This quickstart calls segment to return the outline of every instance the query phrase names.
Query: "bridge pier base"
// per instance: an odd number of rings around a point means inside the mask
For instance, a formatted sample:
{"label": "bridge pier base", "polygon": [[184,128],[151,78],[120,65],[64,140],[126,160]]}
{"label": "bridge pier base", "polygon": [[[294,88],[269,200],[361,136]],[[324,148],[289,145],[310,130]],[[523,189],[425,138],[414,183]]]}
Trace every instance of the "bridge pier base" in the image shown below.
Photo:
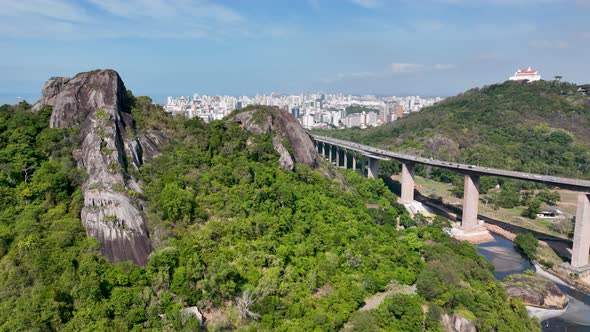
{"label": "bridge pier base", "polygon": [[414,199],[414,193],[415,185],[414,176],[415,168],[415,164],[410,162],[406,163],[402,163],[401,186],[401,196],[399,202],[402,204],[407,204],[411,203]]}
{"label": "bridge pier base", "polygon": [[475,229],[478,225],[478,221],[477,214],[478,216],[479,193],[479,176],[475,175],[465,175],[464,193],[463,206],[461,228],[465,230]]}
{"label": "bridge pier base", "polygon": [[574,234],[571,264],[572,268],[578,268],[585,267],[588,263],[590,244],[590,193],[579,192],[578,194],[576,218]]}
{"label": "bridge pier base", "polygon": [[479,188],[479,175],[466,174],[465,177],[464,196],[461,226],[457,228],[455,226],[451,231],[451,236],[461,240],[476,244],[495,241],[493,237],[487,229],[483,226],[479,225],[478,220]]}
{"label": "bridge pier base", "polygon": [[367,176],[368,178],[377,179],[378,177],[378,164],[379,160],[378,159],[368,158],[368,171]]}

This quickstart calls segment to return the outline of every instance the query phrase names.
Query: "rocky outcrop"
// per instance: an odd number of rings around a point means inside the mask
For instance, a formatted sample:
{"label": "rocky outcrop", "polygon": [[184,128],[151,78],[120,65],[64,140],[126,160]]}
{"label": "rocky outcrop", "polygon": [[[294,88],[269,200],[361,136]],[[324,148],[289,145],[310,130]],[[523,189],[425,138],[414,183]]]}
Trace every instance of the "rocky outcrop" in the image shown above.
{"label": "rocky outcrop", "polygon": [[536,275],[519,274],[517,275],[512,275],[505,279],[503,282],[509,297],[522,299],[525,305],[548,309],[564,309],[570,301],[554,282]]}
{"label": "rocky outcrop", "polygon": [[441,324],[444,331],[451,332],[477,332],[474,322],[466,318],[459,314],[445,314],[441,316]]}
{"label": "rocky outcrop", "polygon": [[241,127],[250,132],[258,134],[262,134],[273,133],[272,143],[275,150],[279,155],[279,166],[284,169],[292,170],[295,163],[302,163],[315,168],[320,165],[320,160],[314,146],[313,142],[298,121],[290,114],[275,107],[261,107],[245,111],[237,114],[228,120],[231,122],[237,122]]}
{"label": "rocky outcrop", "polygon": [[80,149],[75,152],[75,158],[79,167],[86,171],[88,178],[82,186],[84,197],[84,206],[81,213],[81,220],[88,234],[94,237],[101,245],[101,252],[114,262],[132,260],[139,264],[145,264],[151,249],[145,218],[141,210],[142,202],[138,200],[136,193],[141,193],[141,189],[134,178],[129,175],[129,170],[139,168],[144,160],[159,153],[158,146],[162,138],[153,135],[149,137],[136,137],[133,121],[128,109],[127,91],[118,73],[112,70],[99,70],[90,72],[81,73],[72,78],[52,78],[44,85],[41,99],[32,110],[37,110],[44,105],[51,105],[53,109],[49,126],[57,128],[75,127],[80,129]]}

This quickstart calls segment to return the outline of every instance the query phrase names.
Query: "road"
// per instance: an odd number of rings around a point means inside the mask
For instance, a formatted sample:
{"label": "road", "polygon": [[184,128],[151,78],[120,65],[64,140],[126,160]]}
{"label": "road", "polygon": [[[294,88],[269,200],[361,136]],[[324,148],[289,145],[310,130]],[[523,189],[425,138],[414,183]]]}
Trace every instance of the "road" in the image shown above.
{"label": "road", "polygon": [[586,180],[575,179],[546,175],[537,174],[471,165],[426,158],[381,149],[361,144],[343,140],[315,135],[309,135],[317,142],[321,142],[341,147],[351,151],[355,151],[372,158],[383,160],[394,160],[405,163],[410,162],[433,166],[447,169],[462,173],[473,175],[488,176],[495,176],[537,182],[570,190],[585,192],[590,192],[590,181]]}

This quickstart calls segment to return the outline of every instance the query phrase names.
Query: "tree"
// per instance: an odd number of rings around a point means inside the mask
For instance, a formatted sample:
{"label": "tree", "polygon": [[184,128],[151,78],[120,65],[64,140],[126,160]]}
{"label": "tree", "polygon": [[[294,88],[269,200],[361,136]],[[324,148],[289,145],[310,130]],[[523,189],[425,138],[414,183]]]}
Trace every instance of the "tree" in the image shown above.
{"label": "tree", "polygon": [[521,215],[528,218],[532,219],[536,219],[537,215],[540,211],[541,201],[537,199],[531,199],[533,200],[529,200],[528,205],[526,209],[522,211]]}
{"label": "tree", "polygon": [[191,220],[194,207],[194,197],[192,193],[179,187],[177,183],[171,183],[165,185],[162,191],[160,201],[162,208],[162,216],[167,219],[176,220],[181,220],[186,222]]}
{"label": "tree", "polygon": [[556,205],[558,201],[559,202],[561,198],[559,193],[557,191],[553,191],[551,192],[547,190],[544,190],[537,193],[536,198],[537,199],[549,205]]}
{"label": "tree", "polygon": [[514,241],[515,246],[522,252],[531,260],[535,260],[537,251],[538,243],[538,239],[534,235],[530,233],[522,234],[517,235]]}

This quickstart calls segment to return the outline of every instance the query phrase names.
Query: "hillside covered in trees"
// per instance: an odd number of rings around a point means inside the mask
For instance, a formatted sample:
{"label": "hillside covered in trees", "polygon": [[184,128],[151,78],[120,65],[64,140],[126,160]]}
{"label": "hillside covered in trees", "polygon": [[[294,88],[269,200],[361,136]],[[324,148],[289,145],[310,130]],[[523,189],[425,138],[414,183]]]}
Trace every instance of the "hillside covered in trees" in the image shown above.
{"label": "hillside covered in trees", "polygon": [[590,178],[590,98],[584,95],[574,94],[577,88],[574,84],[552,81],[520,82],[508,81],[503,83],[470,90],[460,95],[448,99],[392,123],[375,128],[317,131],[318,134],[359,142],[380,147],[444,160],[537,173]]}
{"label": "hillside covered in trees", "polygon": [[[440,316],[458,314],[472,320],[479,331],[539,331],[538,321],[529,318],[520,300],[509,300],[503,287],[493,277],[490,266],[472,245],[451,239],[435,224],[413,221],[381,180],[369,180],[352,171],[341,173],[325,162],[315,168],[297,162],[293,170],[281,169],[273,135],[251,133],[231,119],[210,123],[169,117],[147,97],[134,98],[130,93],[130,110],[138,133],[152,130],[167,131],[169,140],[158,157],[129,172],[138,180],[143,192],[117,187],[143,203],[153,251],[144,267],[130,262],[110,263],[100,252],[98,242],[87,235],[79,217],[84,198],[80,187],[89,175],[79,171],[73,157],[80,145],[76,128],[48,128],[51,106],[32,113],[28,104],[0,107],[0,330],[128,331],[197,330],[203,326],[209,330],[294,331],[338,331],[348,322],[357,330],[441,331]],[[396,285],[416,285],[416,294],[392,296],[376,309],[357,313],[367,296]],[[280,110],[267,108],[253,111],[256,121]],[[186,309],[198,307],[206,319],[204,323]],[[379,208],[367,208],[366,203],[379,204]],[[398,223],[413,227],[398,230]]]}

